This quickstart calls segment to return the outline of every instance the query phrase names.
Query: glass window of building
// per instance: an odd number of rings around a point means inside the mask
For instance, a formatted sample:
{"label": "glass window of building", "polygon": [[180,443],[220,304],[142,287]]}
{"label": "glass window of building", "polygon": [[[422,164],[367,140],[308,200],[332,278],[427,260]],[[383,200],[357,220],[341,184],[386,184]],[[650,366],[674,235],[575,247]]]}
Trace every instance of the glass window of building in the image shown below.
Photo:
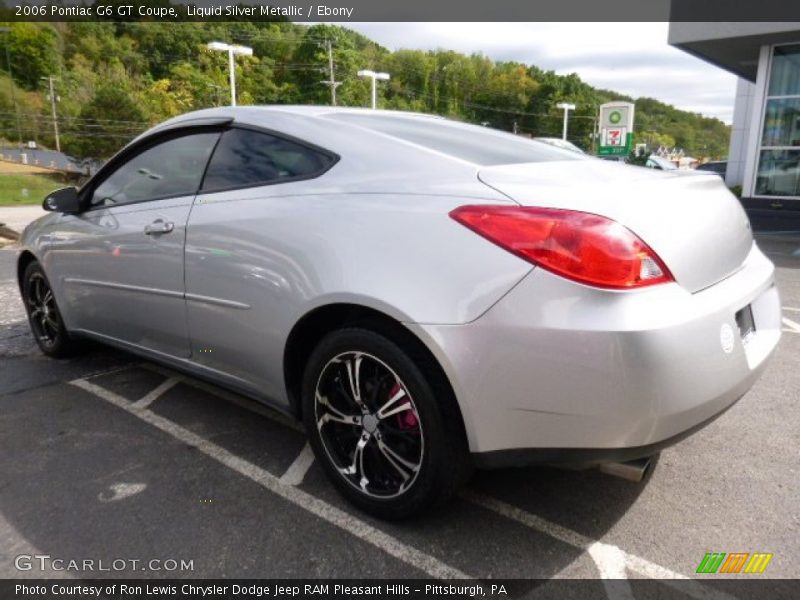
{"label": "glass window of building", "polygon": [[774,48],[771,62],[759,158],[759,164],[756,178],[755,195],[800,199],[800,44],[778,46]]}

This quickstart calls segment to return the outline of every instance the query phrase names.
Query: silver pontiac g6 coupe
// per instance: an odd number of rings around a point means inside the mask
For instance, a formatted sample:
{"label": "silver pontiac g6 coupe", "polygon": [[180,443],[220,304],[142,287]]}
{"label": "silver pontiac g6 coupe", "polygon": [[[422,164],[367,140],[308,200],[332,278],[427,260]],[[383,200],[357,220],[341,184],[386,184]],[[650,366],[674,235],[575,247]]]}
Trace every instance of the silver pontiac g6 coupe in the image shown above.
{"label": "silver pontiac g6 coupe", "polygon": [[52,212],[25,229],[18,266],[19,282],[35,337],[44,354],[59,357],[74,352],[83,337],[116,346],[250,396],[303,421],[317,458],[338,491],[363,509],[386,518],[399,518],[448,499],[474,467],[566,462],[624,468],[701,428],[740,399],[758,378],[780,337],[780,304],[772,264],[756,246],[744,211],[719,178],[689,177],[613,164],[509,134],[427,115],[351,109],[282,106],[210,109],[177,117],[146,132],[116,155],[82,189],[66,188],[50,195],[43,206]]}

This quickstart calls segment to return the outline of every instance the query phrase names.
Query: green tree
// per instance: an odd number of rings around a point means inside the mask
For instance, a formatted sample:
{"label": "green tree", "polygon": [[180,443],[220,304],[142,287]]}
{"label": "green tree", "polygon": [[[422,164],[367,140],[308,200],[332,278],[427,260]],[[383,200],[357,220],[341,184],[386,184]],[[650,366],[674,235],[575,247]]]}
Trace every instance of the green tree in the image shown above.
{"label": "green tree", "polygon": [[[10,31],[4,36],[0,36],[8,45],[8,51],[11,59],[14,80],[22,86],[32,90],[41,85],[40,78],[47,76],[58,74],[60,70],[60,51],[58,47],[58,37],[53,27],[48,24],[42,24],[27,22],[16,22],[11,24]],[[5,70],[6,65],[3,59],[2,65]]]}
{"label": "green tree", "polygon": [[109,158],[113,154],[132,137],[120,125],[145,122],[146,116],[136,99],[125,89],[113,83],[104,83],[99,85],[93,100],[80,112],[82,136],[67,136],[69,150],[77,157]]}

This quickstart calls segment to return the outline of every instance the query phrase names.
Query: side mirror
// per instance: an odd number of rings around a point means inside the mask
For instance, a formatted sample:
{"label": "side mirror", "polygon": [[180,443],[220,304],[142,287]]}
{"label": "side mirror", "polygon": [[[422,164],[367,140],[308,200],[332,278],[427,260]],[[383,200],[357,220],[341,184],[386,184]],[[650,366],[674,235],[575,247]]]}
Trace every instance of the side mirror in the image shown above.
{"label": "side mirror", "polygon": [[76,213],[80,211],[80,203],[76,187],[70,186],[53,191],[44,200],[42,206],[44,210],[65,213]]}

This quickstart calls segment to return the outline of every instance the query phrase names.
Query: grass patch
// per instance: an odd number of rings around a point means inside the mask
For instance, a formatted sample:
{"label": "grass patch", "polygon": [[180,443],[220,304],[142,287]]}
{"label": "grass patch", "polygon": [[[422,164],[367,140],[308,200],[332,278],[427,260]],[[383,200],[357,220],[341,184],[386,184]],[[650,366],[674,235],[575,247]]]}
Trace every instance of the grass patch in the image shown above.
{"label": "grass patch", "polygon": [[47,194],[56,189],[66,185],[60,178],[39,174],[20,174],[0,173],[0,206],[29,205],[41,204]]}

